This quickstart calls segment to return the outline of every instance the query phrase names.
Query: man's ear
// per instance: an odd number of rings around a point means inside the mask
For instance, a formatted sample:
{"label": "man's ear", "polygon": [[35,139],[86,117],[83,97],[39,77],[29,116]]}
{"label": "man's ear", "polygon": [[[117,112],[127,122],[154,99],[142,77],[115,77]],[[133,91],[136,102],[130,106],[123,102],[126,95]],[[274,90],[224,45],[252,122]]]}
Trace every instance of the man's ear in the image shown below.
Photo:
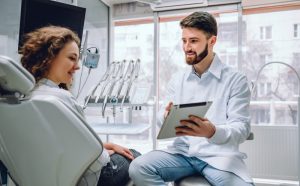
{"label": "man's ear", "polygon": [[211,46],[214,46],[217,40],[217,36],[211,36],[210,41],[209,41]]}

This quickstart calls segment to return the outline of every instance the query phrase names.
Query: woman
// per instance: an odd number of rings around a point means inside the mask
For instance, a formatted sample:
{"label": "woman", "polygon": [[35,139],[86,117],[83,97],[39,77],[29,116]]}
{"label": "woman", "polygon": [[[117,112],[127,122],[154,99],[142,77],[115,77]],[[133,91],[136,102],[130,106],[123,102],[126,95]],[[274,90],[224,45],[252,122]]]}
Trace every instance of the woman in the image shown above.
{"label": "woman", "polygon": [[[21,61],[22,65],[34,76],[37,83],[32,93],[34,95],[52,95],[56,96],[64,102],[76,110],[84,117],[83,110],[69,91],[65,90],[72,82],[75,71],[79,69],[78,63],[79,59],[79,51],[80,41],[77,35],[72,31],[66,28],[55,26],[48,26],[36,30],[26,35],[24,44],[19,51],[22,56]],[[104,150],[100,158],[101,166],[102,167],[100,178],[98,182],[98,186],[103,185],[107,186],[110,185],[124,185],[129,181],[128,171],[129,163],[136,157],[140,155],[137,151],[128,149],[124,147],[111,143],[104,143]]]}

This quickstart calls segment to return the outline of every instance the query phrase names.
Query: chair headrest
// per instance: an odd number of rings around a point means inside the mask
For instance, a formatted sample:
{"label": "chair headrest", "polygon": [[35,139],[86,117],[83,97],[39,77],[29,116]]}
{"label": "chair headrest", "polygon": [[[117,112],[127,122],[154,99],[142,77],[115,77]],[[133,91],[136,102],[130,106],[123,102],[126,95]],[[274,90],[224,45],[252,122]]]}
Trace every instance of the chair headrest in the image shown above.
{"label": "chair headrest", "polygon": [[32,89],[33,89],[35,84],[35,80],[33,76],[23,67],[10,58],[3,56],[0,55],[0,94],[1,96],[1,92],[5,91],[6,92],[13,93],[17,92],[23,95],[28,95]]}

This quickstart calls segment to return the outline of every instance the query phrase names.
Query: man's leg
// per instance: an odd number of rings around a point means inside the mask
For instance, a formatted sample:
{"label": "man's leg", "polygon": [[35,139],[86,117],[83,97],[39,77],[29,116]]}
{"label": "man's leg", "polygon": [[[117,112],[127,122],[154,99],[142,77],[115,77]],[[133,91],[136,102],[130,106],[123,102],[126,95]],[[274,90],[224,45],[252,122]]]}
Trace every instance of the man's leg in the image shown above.
{"label": "man's leg", "polygon": [[165,186],[167,182],[173,181],[192,174],[195,174],[196,172],[187,160],[188,158],[178,154],[171,154],[161,151],[153,151],[141,156],[140,156],[131,162],[129,170],[129,175],[133,181],[135,185],[140,186]]}
{"label": "man's leg", "polygon": [[203,169],[202,173],[208,182],[213,185],[220,186],[253,186],[253,184],[252,183],[248,183],[246,182],[238,176],[230,172],[220,170],[213,167],[209,165],[208,165]]}

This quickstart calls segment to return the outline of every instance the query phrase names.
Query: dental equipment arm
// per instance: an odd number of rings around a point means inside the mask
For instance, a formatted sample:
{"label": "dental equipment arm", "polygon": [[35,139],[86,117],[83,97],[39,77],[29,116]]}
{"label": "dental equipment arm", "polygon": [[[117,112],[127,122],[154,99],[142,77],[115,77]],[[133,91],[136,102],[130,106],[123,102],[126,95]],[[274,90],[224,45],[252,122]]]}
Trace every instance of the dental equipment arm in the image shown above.
{"label": "dental equipment arm", "polygon": [[102,96],[106,88],[109,83],[109,79],[111,79],[115,72],[116,68],[117,62],[112,62],[112,68],[109,69],[111,70],[109,70],[107,79],[105,80],[105,84],[103,85],[99,94],[96,98],[95,101],[95,103],[98,103],[98,101]]}
{"label": "dental equipment arm", "polygon": [[110,95],[111,95],[115,85],[118,80],[117,78],[116,78],[118,74],[121,69],[121,66],[119,61],[117,64],[118,65],[117,68],[113,74],[112,78],[111,83],[108,89],[108,93],[105,95],[102,107],[102,115],[104,118],[105,114],[105,111],[108,99]]}
{"label": "dental equipment arm", "polygon": [[[97,84],[92,88],[90,93],[88,95],[85,101],[83,108],[84,109],[86,108],[88,103],[90,100],[90,99],[94,94],[97,89],[101,84],[101,83],[106,81],[109,78],[111,69],[112,69],[110,64],[108,67],[108,68],[103,76]],[[116,62],[112,62],[112,65],[116,64],[114,63]]]}
{"label": "dental equipment arm", "polygon": [[[122,112],[123,108],[123,105],[125,101],[126,97],[128,97],[132,86],[134,80],[138,78],[140,69],[140,61],[139,58],[136,62],[136,63],[132,69],[131,74],[130,72],[131,76],[129,79],[129,81],[125,95],[124,95],[121,103],[121,107],[120,108]],[[134,63],[133,59],[132,61],[131,61],[133,65]]]}

